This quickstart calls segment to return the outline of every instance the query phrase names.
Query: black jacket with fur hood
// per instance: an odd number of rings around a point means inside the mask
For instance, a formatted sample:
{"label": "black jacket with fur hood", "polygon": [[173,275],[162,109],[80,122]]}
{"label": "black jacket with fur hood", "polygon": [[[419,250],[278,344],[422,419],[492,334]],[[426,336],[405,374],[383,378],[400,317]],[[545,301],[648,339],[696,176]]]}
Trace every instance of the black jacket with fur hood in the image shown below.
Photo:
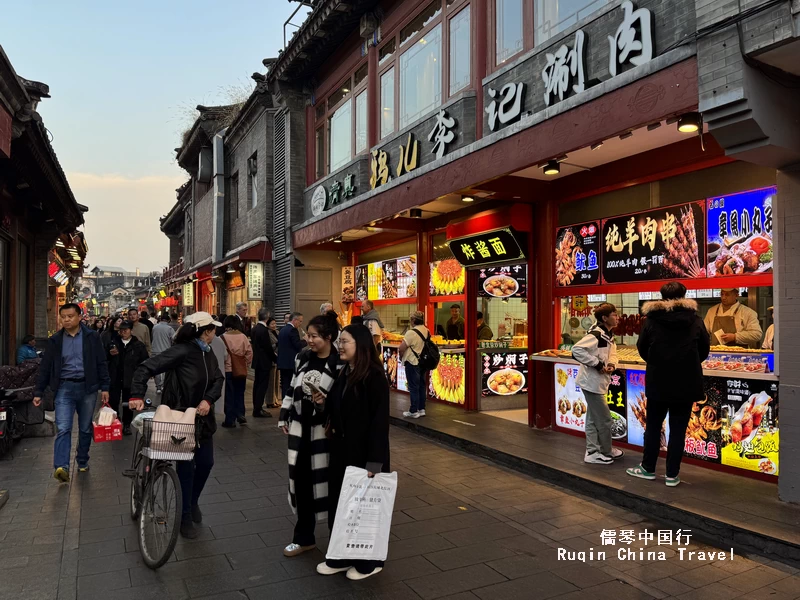
{"label": "black jacket with fur hood", "polygon": [[702,319],[698,316],[696,302],[689,299],[650,301],[641,308],[646,318],[637,345],[641,357],[647,362],[646,375],[646,393],[648,401],[674,404],[694,402],[704,399],[702,362],[708,357],[710,350],[710,338]]}

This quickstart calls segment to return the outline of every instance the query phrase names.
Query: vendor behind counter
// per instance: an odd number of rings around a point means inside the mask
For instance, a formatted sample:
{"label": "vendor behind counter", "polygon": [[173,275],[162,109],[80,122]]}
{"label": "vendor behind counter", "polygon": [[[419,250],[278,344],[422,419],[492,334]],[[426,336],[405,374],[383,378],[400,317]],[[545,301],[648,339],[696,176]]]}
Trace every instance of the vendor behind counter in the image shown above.
{"label": "vendor behind counter", "polygon": [[758,348],[761,342],[763,334],[757,312],[739,302],[739,288],[727,288],[721,290],[720,299],[720,304],[713,306],[705,316],[704,323],[711,336],[712,345],[732,345],[754,348]]}

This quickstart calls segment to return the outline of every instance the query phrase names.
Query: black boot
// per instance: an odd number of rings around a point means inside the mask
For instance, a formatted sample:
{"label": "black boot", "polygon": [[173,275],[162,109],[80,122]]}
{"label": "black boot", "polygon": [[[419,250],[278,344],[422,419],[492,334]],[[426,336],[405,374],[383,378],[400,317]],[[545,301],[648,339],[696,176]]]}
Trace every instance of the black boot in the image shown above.
{"label": "black boot", "polygon": [[202,513],[198,505],[193,505],[191,511],[191,520],[196,524],[202,523]]}
{"label": "black boot", "polygon": [[192,520],[182,520],[180,528],[180,534],[184,537],[188,539],[196,539],[198,535],[197,529],[196,529]]}

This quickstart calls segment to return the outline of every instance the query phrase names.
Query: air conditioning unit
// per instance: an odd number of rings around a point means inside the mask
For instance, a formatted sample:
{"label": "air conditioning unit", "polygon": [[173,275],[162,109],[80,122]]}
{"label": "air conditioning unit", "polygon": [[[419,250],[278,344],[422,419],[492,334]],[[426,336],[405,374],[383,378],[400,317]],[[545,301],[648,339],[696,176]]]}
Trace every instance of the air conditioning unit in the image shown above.
{"label": "air conditioning unit", "polygon": [[365,39],[371,37],[378,27],[378,20],[374,13],[366,13],[360,18],[359,30],[360,36]]}

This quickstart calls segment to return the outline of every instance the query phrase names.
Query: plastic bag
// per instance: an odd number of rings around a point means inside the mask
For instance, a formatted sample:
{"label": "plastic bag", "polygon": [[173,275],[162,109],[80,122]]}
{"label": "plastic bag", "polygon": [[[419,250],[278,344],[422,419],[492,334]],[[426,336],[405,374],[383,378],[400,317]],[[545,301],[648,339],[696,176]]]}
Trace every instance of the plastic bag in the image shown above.
{"label": "plastic bag", "polygon": [[117,417],[117,413],[105,403],[98,412],[93,423],[93,440],[97,443],[112,441],[117,441],[122,439],[122,425]]}
{"label": "plastic bag", "polygon": [[397,473],[385,474],[377,474],[371,479],[365,469],[349,466],[346,470],[341,492],[338,501],[335,520],[326,555],[327,559],[384,561],[387,557],[392,515],[397,489]]}
{"label": "plastic bag", "polygon": [[107,426],[112,425],[114,421],[117,417],[117,412],[111,408],[107,405],[103,405],[99,411],[95,420],[95,424],[99,426]]}

